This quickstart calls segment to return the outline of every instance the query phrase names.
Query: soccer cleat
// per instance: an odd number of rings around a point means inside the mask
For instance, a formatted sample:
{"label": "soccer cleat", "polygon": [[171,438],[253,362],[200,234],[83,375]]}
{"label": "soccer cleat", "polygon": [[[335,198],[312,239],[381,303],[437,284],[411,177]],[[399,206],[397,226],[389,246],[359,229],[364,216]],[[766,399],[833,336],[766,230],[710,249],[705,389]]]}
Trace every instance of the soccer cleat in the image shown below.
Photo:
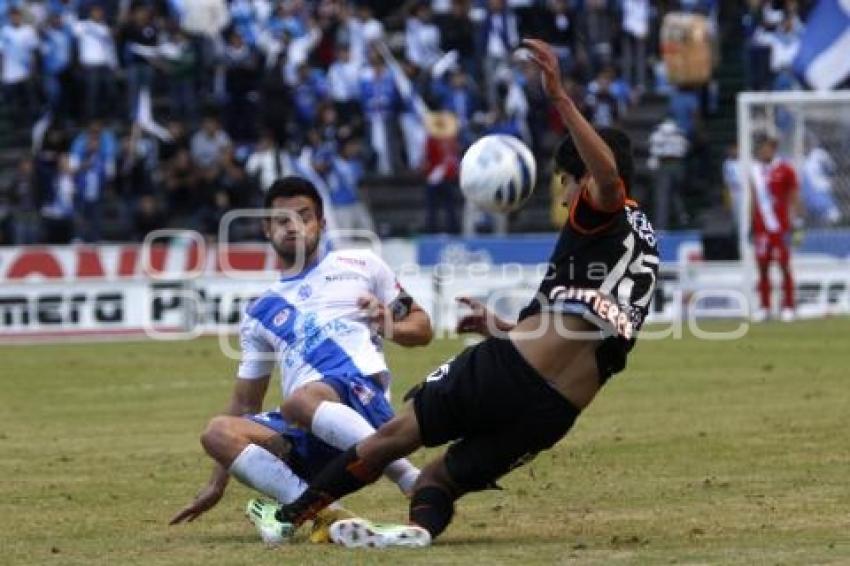
{"label": "soccer cleat", "polygon": [[796,315],[793,309],[787,307],[782,309],[781,313],[780,318],[782,322],[792,322],[796,319]]}
{"label": "soccer cleat", "polygon": [[251,499],[246,506],[245,513],[250,522],[255,526],[265,544],[275,546],[288,542],[292,537],[297,527],[291,523],[282,522],[277,519],[275,515],[279,507],[277,503],[261,500],[263,499]]}
{"label": "soccer cleat", "polygon": [[751,318],[752,322],[757,323],[765,322],[769,316],[768,310],[764,308],[759,308],[752,313]]}
{"label": "soccer cleat", "polygon": [[339,520],[330,526],[330,537],[332,542],[350,548],[359,548],[368,547],[381,548],[393,546],[402,547],[422,547],[429,546],[431,542],[431,537],[427,530],[420,527],[411,525],[379,524],[360,518]]}
{"label": "soccer cleat", "polygon": [[330,527],[336,522],[341,520],[355,518],[355,514],[344,508],[340,507],[335,509],[327,508],[321,511],[315,518],[313,522],[309,537],[309,542],[319,544],[332,542],[330,536]]}

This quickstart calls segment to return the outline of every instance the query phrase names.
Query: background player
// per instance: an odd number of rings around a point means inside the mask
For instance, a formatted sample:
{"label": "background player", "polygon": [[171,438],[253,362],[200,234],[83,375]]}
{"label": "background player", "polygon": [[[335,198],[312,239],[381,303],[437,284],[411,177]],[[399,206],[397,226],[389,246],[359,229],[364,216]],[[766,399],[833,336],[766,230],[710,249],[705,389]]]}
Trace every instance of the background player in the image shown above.
{"label": "background player", "polygon": [[781,269],[783,294],[781,321],[792,321],[795,317],[794,285],[790,262],[793,224],[802,218],[798,182],[794,169],[789,163],[777,157],[778,141],[770,136],[764,136],[756,142],[756,161],[753,165],[752,175],[753,213],[753,235],[758,274],[758,285],[760,304],[753,316],[754,321],[762,321],[770,316],[772,287],[770,280],[770,263],[775,260]]}
{"label": "background player", "polygon": [[[247,308],[240,327],[242,358],[227,414],[211,420],[201,439],[205,448],[218,463],[206,487],[175,519],[193,519],[215,505],[223,495],[229,472],[245,483],[284,502],[304,485],[275,454],[263,446],[269,435],[266,427],[240,417],[260,413],[274,365],[279,362],[283,397],[281,412],[286,421],[301,426],[329,445],[344,450],[370,434],[393,415],[388,399],[389,375],[382,350],[382,336],[406,346],[427,344],[433,336],[428,316],[401,287],[390,269],[376,254],[366,250],[327,251],[320,240],[325,226],[321,196],[310,182],[297,177],[287,177],[272,184],[265,197],[265,206],[273,215],[264,221],[265,234],[283,264],[283,277]],[[388,466],[387,473],[405,493],[410,493],[419,471],[405,459]]]}
{"label": "background player", "polygon": [[263,506],[261,523],[287,536],[325,505],[374,481],[386,464],[423,446],[434,446],[455,441],[445,453],[424,467],[410,503],[410,526],[380,526],[358,519],[338,521],[331,528],[332,539],[347,546],[426,545],[446,528],[453,516],[455,500],[469,492],[485,489],[497,479],[560,441],[609,377],[623,369],[654,292],[658,263],[655,235],[644,213],[627,197],[633,165],[629,138],[617,130],[594,131],[562,88],[556,55],[546,43],[526,40],[533,61],[541,68],[546,89],[571,134],[556,151],[556,174],[563,184],[570,214],[550,259],[550,268],[532,302],[523,311],[516,326],[499,320],[478,304],[472,317],[462,321],[463,328],[480,332],[489,337],[448,362],[426,379],[404,411],[373,435],[333,460],[295,503],[278,508]]}

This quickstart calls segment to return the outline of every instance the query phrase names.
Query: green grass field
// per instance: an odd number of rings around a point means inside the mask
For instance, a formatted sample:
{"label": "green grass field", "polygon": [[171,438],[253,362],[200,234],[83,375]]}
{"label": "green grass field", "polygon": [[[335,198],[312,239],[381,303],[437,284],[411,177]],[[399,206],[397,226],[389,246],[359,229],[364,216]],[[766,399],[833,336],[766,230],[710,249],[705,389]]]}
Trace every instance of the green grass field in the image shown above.
{"label": "green grass field", "polygon": [[[626,372],[614,379],[562,443],[503,481],[505,491],[474,494],[460,502],[456,520],[436,546],[425,550],[357,551],[304,544],[265,549],[241,514],[250,491],[234,483],[219,507],[192,524],[168,528],[167,521],[204,484],[211,468],[196,439],[207,419],[225,406],[236,364],[220,355],[216,341],[0,347],[0,564],[325,564],[342,561],[358,564],[549,564],[553,563],[628,564],[850,564],[850,360],[847,343],[850,320],[833,320],[753,327],[746,338],[732,342],[702,341],[689,337],[640,343]],[[442,341],[414,352],[391,349],[389,355],[398,395],[460,347],[459,341]],[[384,481],[346,501],[349,507],[371,518],[398,521],[406,518],[406,503],[392,485]]]}

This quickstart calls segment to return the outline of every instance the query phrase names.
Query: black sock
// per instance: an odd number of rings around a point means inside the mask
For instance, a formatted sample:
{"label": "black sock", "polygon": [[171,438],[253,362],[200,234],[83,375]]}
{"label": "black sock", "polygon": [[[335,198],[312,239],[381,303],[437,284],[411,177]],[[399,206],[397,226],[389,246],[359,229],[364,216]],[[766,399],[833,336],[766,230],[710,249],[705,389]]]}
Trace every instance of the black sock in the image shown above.
{"label": "black sock", "polygon": [[275,515],[279,520],[299,525],[305,521],[314,518],[316,514],[331,503],[372,483],[380,477],[382,470],[374,470],[369,467],[357,455],[355,445],[335,458],[314,478],[309,487],[297,500],[290,504],[282,506]]}
{"label": "black sock", "polygon": [[436,486],[426,486],[415,491],[410,502],[409,521],[425,529],[435,538],[442,533],[451,521],[454,513],[454,500],[448,492]]}

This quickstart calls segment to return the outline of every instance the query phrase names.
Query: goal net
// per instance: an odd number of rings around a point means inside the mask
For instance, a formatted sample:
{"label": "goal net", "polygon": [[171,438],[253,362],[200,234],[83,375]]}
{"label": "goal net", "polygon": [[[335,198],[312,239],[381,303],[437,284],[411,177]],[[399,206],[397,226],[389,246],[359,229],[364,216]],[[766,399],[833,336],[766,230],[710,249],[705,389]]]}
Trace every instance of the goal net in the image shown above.
{"label": "goal net", "polygon": [[796,280],[796,296],[801,314],[813,316],[850,311],[850,300],[847,295],[850,278],[850,159],[850,91],[826,92],[747,92],[738,95],[738,130],[737,135],[741,184],[740,194],[733,198],[737,220],[741,257],[747,288],[752,289],[755,268],[751,234],[753,200],[747,172],[751,171],[755,156],[757,140],[765,134],[778,139],[778,155],[792,165],[799,181],[802,212],[801,230],[794,239],[793,264]]}

